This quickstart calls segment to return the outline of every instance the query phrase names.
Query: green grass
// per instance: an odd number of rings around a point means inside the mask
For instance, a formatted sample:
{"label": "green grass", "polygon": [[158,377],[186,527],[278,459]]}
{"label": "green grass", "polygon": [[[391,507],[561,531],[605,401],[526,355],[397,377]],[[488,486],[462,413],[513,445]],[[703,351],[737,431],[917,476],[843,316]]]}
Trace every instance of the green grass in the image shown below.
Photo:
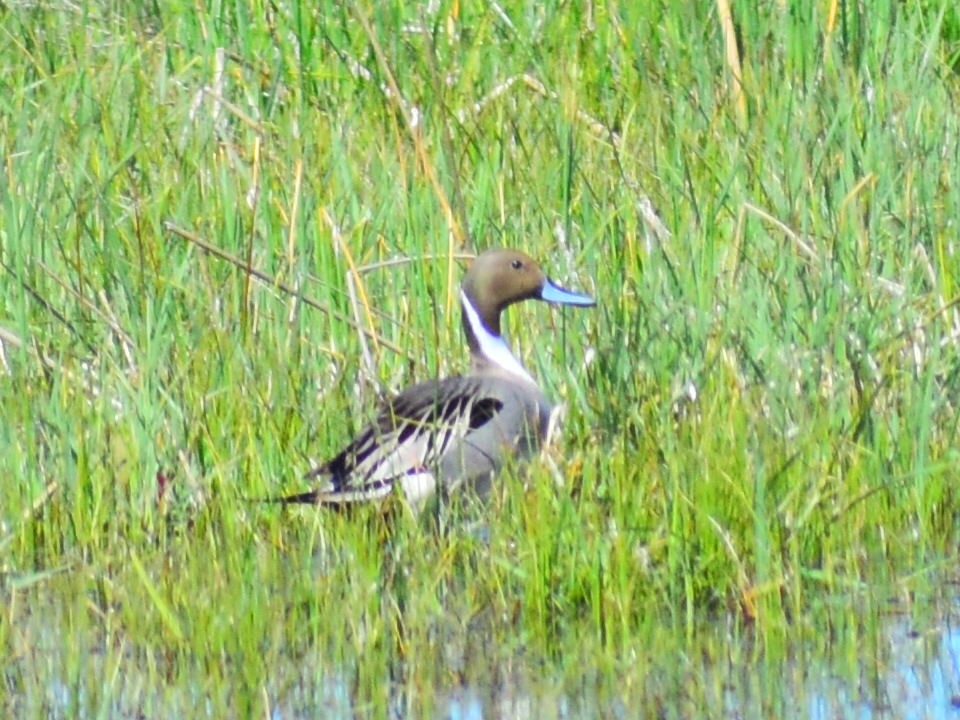
{"label": "green grass", "polygon": [[[315,716],[320,707],[344,715],[442,714],[444,692],[518,682],[547,706],[571,695],[605,708],[613,699],[669,717],[722,716],[728,688],[701,670],[711,657],[789,686],[781,660],[823,652],[845,677],[858,659],[841,648],[869,646],[888,595],[937,595],[941,576],[956,571],[957,526],[958,157],[957,13],[947,0],[856,9],[848,3],[739,3],[733,7],[742,61],[743,104],[736,97],[713,4],[492,4],[246,5],[242,3],[60,6],[13,3],[0,8],[0,145],[5,185],[0,197],[0,584],[5,716]],[[526,478],[509,474],[488,510],[489,543],[456,525],[441,534],[413,518],[283,511],[249,499],[303,489],[300,474],[343,444],[375,408],[378,393],[465,367],[455,292],[463,268],[452,255],[502,245],[527,250],[562,284],[597,295],[595,310],[517,307],[508,318],[513,345],[549,394],[569,405],[556,471],[537,463]],[[784,716],[786,695],[746,686],[740,699],[759,716]]]}

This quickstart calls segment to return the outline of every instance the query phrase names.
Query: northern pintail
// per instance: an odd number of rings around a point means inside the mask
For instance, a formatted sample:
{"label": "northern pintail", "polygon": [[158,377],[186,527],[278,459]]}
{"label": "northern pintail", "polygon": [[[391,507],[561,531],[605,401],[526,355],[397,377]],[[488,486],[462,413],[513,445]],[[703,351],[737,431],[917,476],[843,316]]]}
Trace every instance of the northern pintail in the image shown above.
{"label": "northern pintail", "polygon": [[594,306],[592,297],[565,290],[548,279],[535,261],[517,250],[499,249],[484,252],[474,260],[463,279],[460,293],[462,322],[472,359],[469,374],[422,382],[406,389],[384,404],[375,420],[333,458],[307,473],[306,479],[323,481],[320,488],[279,499],[285,503],[308,503],[339,506],[385,498],[395,487],[402,490],[409,504],[416,509],[440,487],[447,491],[465,483],[483,493],[495,473],[512,458],[522,459],[539,450],[546,436],[553,408],[528,371],[514,355],[501,334],[501,312],[513,303],[529,299],[576,306]]}

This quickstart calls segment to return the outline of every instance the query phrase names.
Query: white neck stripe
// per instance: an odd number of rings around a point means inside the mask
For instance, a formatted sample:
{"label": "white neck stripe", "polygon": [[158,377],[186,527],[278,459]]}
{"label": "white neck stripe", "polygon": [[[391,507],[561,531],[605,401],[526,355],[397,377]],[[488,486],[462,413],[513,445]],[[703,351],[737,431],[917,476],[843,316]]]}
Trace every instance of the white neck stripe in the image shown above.
{"label": "white neck stripe", "polygon": [[507,344],[501,336],[494,335],[485,327],[476,310],[461,288],[461,297],[462,305],[470,326],[479,345],[480,353],[488,360],[503,369],[535,384],[532,377],[512,353]]}

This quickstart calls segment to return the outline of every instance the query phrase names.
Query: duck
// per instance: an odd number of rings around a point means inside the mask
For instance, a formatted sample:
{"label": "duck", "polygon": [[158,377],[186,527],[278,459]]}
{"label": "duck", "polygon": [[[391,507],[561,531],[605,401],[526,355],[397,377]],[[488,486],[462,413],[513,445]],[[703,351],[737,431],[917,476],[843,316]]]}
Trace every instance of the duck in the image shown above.
{"label": "duck", "polygon": [[485,251],[474,259],[463,278],[460,291],[462,325],[471,358],[469,373],[415,383],[384,402],[373,420],[335,456],[310,470],[303,478],[313,485],[313,489],[275,499],[284,504],[308,504],[341,508],[358,504],[379,502],[398,491],[416,512],[432,497],[470,487],[482,496],[488,493],[496,474],[508,463],[527,460],[541,449],[548,435],[554,407],[503,338],[501,318],[507,307],[524,300],[538,300],[552,304],[585,307],[596,305],[592,296],[567,290],[549,279],[534,259],[519,250],[500,248]]}

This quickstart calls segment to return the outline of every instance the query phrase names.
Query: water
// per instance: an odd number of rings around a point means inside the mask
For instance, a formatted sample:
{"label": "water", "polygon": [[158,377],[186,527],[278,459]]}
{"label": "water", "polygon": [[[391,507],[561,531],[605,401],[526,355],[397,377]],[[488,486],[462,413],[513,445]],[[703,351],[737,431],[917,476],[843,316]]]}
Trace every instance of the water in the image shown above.
{"label": "water", "polygon": [[[960,600],[953,598],[876,606],[858,615],[851,598],[836,598],[830,608],[800,619],[796,638],[777,646],[778,658],[771,657],[754,627],[737,616],[723,617],[680,645],[665,641],[662,648],[642,638],[620,658],[590,656],[590,638],[570,636],[568,653],[547,661],[502,640],[513,630],[475,625],[460,635],[449,621],[438,631],[435,657],[419,656],[396,662],[378,683],[353,667],[324,665],[331,662],[312,639],[269,667],[256,688],[243,686],[243,663],[210,668],[220,680],[176,668],[190,659],[145,649],[109,647],[90,637],[86,652],[67,651],[53,616],[35,614],[14,630],[26,632],[33,622],[49,629],[44,643],[14,647],[0,676],[12,716],[91,718],[168,717],[222,717],[228,708],[233,715],[254,713],[275,719],[380,717],[384,706],[366,697],[371,691],[386,693],[387,714],[395,719],[428,715],[452,720],[626,718],[793,718],[805,720],[960,720]],[[421,672],[425,663],[433,663],[431,672]]]}
{"label": "water", "polygon": [[[612,680],[589,673],[589,680],[574,688],[565,688],[527,676],[489,686],[468,686],[439,695],[441,709],[449,720],[476,720],[492,718],[624,718],[645,717],[668,718],[794,718],[806,720],[960,720],[960,603],[956,602],[923,621],[912,620],[906,613],[896,611],[885,615],[875,626],[872,639],[861,638],[859,643],[808,642],[788,649],[787,660],[769,663],[761,656],[746,664],[740,651],[719,660],[715,654],[706,656],[695,671],[680,659],[676,675],[662,669],[642,677],[627,671]],[[634,691],[618,691],[618,687],[633,687]]]}

